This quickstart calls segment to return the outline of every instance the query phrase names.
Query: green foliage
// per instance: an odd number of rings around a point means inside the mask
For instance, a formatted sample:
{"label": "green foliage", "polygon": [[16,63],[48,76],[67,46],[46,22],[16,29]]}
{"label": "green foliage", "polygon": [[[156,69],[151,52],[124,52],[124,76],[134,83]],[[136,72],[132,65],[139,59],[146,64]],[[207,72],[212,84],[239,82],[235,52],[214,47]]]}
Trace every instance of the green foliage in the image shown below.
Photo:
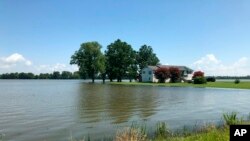
{"label": "green foliage", "polygon": [[215,77],[208,77],[206,78],[207,82],[215,82],[216,81]]}
{"label": "green foliage", "polygon": [[105,58],[102,53],[101,50],[101,45],[97,42],[85,42],[87,43],[82,43],[80,49],[74,53],[75,54],[71,56],[71,59],[70,64],[76,64],[80,68],[79,71],[83,74],[87,74],[91,79],[92,77],[92,81],[94,84],[95,77],[98,73],[104,71],[105,69]]}
{"label": "green foliage", "polygon": [[71,72],[67,71],[63,71],[61,74],[61,79],[68,79],[72,78],[72,74],[73,75]]}
{"label": "green foliage", "polygon": [[54,71],[52,75],[52,79],[60,79],[61,77],[60,72],[58,71]]}
{"label": "green foliage", "polygon": [[149,65],[153,65],[153,66],[158,64],[159,62],[159,60],[155,53],[153,53],[153,50],[151,46],[144,45],[142,46],[141,47],[137,53],[136,60],[138,64],[140,69],[142,69]]}
{"label": "green foliage", "polygon": [[164,122],[159,122],[158,124],[157,122],[156,132],[155,133],[156,137],[162,137],[166,138],[171,134],[168,128],[167,129],[167,124]]}
{"label": "green foliage", "polygon": [[108,76],[111,81],[116,78],[118,82],[121,82],[123,77],[125,76],[128,71],[131,75],[131,71],[134,69],[132,67],[135,63],[135,57],[136,53],[135,52],[130,45],[125,42],[123,42],[119,39],[109,45],[108,46],[106,52],[105,50],[106,62],[106,71]]}
{"label": "green foliage", "polygon": [[199,77],[196,77],[193,79],[193,83],[196,84],[206,84],[207,82],[205,77],[203,77],[197,76]]}
{"label": "green foliage", "polygon": [[138,75],[137,71],[138,69],[136,64],[133,64],[129,66],[127,71],[127,75],[130,81],[131,83],[132,81],[132,79],[136,79],[137,75]]}
{"label": "green foliage", "polygon": [[238,79],[235,79],[234,83],[237,84],[241,83],[239,82],[241,81],[237,78]]}
{"label": "green foliage", "polygon": [[225,113],[223,114],[223,118],[225,122],[226,125],[232,125],[242,123],[243,119],[242,121],[242,117],[241,119],[237,117],[237,113],[236,112],[232,112],[230,113]]}
{"label": "green foliage", "polygon": [[32,73],[23,73],[25,72],[17,73],[8,73],[2,74],[0,75],[0,79],[79,79],[81,78],[79,72],[77,71],[73,73],[68,71],[64,71],[61,73],[57,71],[56,72],[50,73],[41,73],[37,75],[36,75]]}

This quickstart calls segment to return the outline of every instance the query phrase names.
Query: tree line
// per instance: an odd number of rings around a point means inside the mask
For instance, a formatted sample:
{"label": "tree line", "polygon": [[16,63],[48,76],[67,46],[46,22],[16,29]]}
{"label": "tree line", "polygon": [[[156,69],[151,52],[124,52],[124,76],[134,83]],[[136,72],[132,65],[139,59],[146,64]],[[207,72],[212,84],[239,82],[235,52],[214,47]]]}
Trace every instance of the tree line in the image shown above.
{"label": "tree line", "polygon": [[74,64],[78,65],[80,74],[83,77],[91,77],[93,84],[97,76],[101,76],[104,83],[107,77],[111,82],[115,79],[119,82],[121,82],[123,78],[127,78],[131,81],[137,77],[138,77],[140,70],[149,65],[157,65],[160,61],[156,55],[153,51],[152,47],[147,45],[142,45],[138,51],[135,51],[130,44],[119,39],[117,40],[107,46],[107,50],[104,51],[104,54],[101,50],[102,46],[96,41],[90,42],[86,42],[81,44],[79,50],[75,51],[71,58],[70,64]]}
{"label": "tree line", "polygon": [[23,73],[25,72],[17,73],[19,72],[13,73],[5,73],[0,75],[0,79],[80,79],[81,77],[80,73],[78,71],[76,72],[63,71],[60,73],[59,71],[55,71],[52,73],[41,73],[37,75],[36,75],[32,73]]}

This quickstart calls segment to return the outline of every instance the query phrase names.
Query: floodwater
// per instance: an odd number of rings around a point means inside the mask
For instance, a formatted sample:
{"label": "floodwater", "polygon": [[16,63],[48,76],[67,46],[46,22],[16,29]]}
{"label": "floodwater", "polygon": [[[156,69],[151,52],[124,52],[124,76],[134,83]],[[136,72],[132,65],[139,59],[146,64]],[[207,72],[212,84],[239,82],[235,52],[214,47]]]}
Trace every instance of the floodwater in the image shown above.
{"label": "floodwater", "polygon": [[250,111],[250,90],[221,89],[211,88],[173,87],[145,86],[131,86],[103,84],[90,84],[80,80],[0,80],[0,140],[17,141],[59,141],[63,140],[67,141],[71,138],[80,139],[90,137],[90,139],[98,140],[104,137],[115,135],[115,130],[130,126],[134,123],[143,124],[153,128],[157,122],[162,121],[166,122],[172,129],[176,129],[195,124],[200,123],[212,122],[216,123],[222,120],[222,113],[235,111],[244,116],[248,115]]}

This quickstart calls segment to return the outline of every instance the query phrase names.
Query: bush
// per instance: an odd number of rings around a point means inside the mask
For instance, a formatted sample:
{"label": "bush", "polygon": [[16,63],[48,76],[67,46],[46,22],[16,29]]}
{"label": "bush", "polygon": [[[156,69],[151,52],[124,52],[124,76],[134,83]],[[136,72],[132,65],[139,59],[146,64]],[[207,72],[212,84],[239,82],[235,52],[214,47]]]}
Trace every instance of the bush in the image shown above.
{"label": "bush", "polygon": [[193,79],[193,83],[196,84],[205,84],[207,82],[205,78],[206,77],[196,77]]}
{"label": "bush", "polygon": [[235,79],[234,83],[237,84],[241,83],[240,82],[240,80],[239,79]]}
{"label": "bush", "polygon": [[181,73],[179,69],[180,68],[175,67],[171,67],[169,68],[170,78],[170,82],[173,83],[180,82]]}
{"label": "bush", "polygon": [[164,122],[159,122],[157,125],[155,135],[158,137],[162,137],[166,138],[167,136],[171,134],[168,128],[166,123]]}
{"label": "bush", "polygon": [[116,134],[115,141],[146,141],[146,135],[139,130],[140,129],[132,128],[126,128],[122,130],[118,130]]}
{"label": "bush", "polygon": [[197,77],[204,77],[204,72],[200,71],[195,71],[197,72],[194,72],[192,79],[193,77],[193,79]]}
{"label": "bush", "polygon": [[233,113],[224,113],[223,116],[224,121],[226,125],[233,125],[237,124],[242,123],[242,119],[243,121],[242,117],[241,119],[237,117],[237,113],[235,112],[231,112]]}
{"label": "bush", "polygon": [[216,81],[215,77],[208,77],[206,78],[207,82],[215,82]]}
{"label": "bush", "polygon": [[155,70],[155,74],[154,72],[156,78],[159,79],[159,83],[165,83],[165,80],[169,78],[170,77],[170,73],[168,68],[166,68],[162,67],[164,68],[159,68]]}

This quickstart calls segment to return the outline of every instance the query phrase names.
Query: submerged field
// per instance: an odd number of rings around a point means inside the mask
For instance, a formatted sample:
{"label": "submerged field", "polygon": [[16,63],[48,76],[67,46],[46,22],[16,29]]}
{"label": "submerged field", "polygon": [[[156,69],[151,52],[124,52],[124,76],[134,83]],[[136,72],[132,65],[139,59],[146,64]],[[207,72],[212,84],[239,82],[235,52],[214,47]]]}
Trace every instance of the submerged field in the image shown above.
{"label": "submerged field", "polygon": [[151,83],[135,82],[112,82],[109,84],[114,84],[131,85],[141,85],[158,86],[175,87],[204,87],[221,88],[225,88],[242,89],[250,89],[250,82],[241,82],[238,84],[233,83],[235,82],[209,82],[206,84],[200,84],[184,83]]}
{"label": "submerged field", "polygon": [[[91,141],[100,140],[106,137],[116,137],[116,131],[129,127],[135,122],[140,125],[146,124],[147,128],[147,139],[156,140],[163,140],[160,138],[155,138],[154,133],[158,122],[164,122],[171,131],[180,130],[184,127],[192,127],[209,123],[217,125],[221,123],[222,119],[221,117],[222,113],[234,111],[239,112],[239,117],[248,115],[249,109],[250,90],[232,89],[215,89],[211,88],[207,89],[199,88],[194,88],[191,83],[186,87],[164,87],[150,86],[144,86],[139,83],[120,83],[123,84],[137,84],[136,86],[126,85],[97,84],[87,83],[89,81],[75,80],[0,80],[0,89],[5,90],[0,93],[0,123],[1,127],[0,134],[0,140],[7,141],[23,141],[46,140],[50,141],[67,140],[71,137],[77,140],[90,138]],[[218,129],[211,128],[210,132],[206,132],[172,136],[162,139],[179,140],[193,138],[200,138],[200,136],[212,136]],[[146,85],[153,85],[149,83],[142,83]],[[174,84],[177,85],[186,85],[184,84]],[[243,82],[238,85],[239,87]],[[219,136],[224,134],[218,134]]]}

